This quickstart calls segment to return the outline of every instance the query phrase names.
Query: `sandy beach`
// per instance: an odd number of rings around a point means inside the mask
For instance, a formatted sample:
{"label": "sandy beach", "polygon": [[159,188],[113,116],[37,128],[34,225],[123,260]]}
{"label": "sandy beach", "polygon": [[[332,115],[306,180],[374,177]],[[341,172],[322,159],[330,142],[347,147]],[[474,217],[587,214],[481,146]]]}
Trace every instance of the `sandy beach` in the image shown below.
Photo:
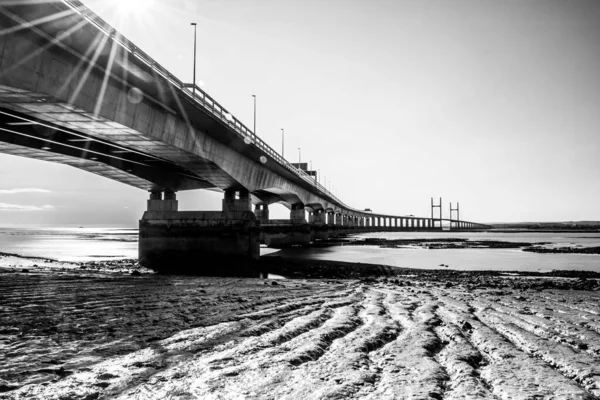
{"label": "sandy beach", "polygon": [[384,267],[321,262],[307,263],[271,258],[271,266],[280,265],[279,274],[291,265],[299,275],[335,275],[337,270],[354,270],[352,278],[251,279],[166,276],[139,271],[135,261],[52,266],[35,259],[37,267],[3,267],[0,272],[0,399],[100,399],[104,398],[241,399],[320,398],[429,399],[594,399],[600,395],[600,284],[595,272],[577,276],[544,276],[455,271],[416,271]]}

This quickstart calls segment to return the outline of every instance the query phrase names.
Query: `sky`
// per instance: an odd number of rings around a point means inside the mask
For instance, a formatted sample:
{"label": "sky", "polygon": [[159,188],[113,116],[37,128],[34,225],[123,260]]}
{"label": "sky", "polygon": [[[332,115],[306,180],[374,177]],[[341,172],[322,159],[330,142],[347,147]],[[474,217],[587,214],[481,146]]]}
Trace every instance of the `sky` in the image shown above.
{"label": "sky", "polygon": [[[88,6],[181,80],[192,82],[193,28],[189,23],[197,22],[197,78],[204,90],[250,128],[253,123],[253,94],[257,96],[257,134],[279,152],[281,148],[281,128],[285,129],[285,157],[291,162],[309,162],[345,204],[388,214],[430,216],[430,198],[442,197],[444,218],[449,216],[449,202],[460,202],[461,219],[484,222],[600,220],[600,1],[592,0],[173,0],[82,0]],[[0,154],[0,225],[28,224],[136,226],[146,206],[147,193],[71,167]],[[222,194],[202,190],[178,193],[181,210],[219,210]],[[285,218],[289,211],[281,206],[272,206],[271,218]]]}

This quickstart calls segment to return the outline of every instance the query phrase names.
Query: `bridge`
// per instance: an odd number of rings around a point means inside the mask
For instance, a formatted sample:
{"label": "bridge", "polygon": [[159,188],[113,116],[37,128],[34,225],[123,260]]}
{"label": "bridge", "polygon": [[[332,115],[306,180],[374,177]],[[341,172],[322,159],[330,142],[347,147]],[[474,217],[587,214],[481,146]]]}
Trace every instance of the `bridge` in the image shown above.
{"label": "bridge", "polygon": [[[453,219],[378,214],[348,206],[324,187],[306,167],[289,163],[201,88],[181,81],[77,0],[51,0],[32,4],[14,2],[0,3],[0,152],[70,165],[150,192],[146,211],[140,221],[139,247],[140,263],[156,269],[179,261],[200,273],[215,273],[214,265],[223,265],[223,256],[241,261],[258,259],[260,241],[272,246],[303,244],[332,235],[366,231],[397,230],[441,230],[445,222],[455,229],[486,229],[487,225]],[[192,189],[223,190],[222,211],[178,211],[177,192]],[[282,203],[291,210],[288,220],[269,219],[269,204]]]}

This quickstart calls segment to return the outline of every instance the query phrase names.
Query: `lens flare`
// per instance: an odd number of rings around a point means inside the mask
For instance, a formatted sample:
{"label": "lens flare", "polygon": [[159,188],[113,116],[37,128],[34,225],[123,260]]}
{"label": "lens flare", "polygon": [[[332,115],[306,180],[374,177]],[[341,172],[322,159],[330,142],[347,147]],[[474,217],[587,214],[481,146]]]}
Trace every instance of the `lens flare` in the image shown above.
{"label": "lens flare", "polygon": [[128,92],[127,97],[129,102],[135,104],[136,104],[140,103],[143,99],[143,92],[139,89],[135,87],[132,87]]}
{"label": "lens flare", "polygon": [[116,1],[113,1],[116,9],[120,14],[129,15],[142,14],[154,6],[155,0],[120,0]]}

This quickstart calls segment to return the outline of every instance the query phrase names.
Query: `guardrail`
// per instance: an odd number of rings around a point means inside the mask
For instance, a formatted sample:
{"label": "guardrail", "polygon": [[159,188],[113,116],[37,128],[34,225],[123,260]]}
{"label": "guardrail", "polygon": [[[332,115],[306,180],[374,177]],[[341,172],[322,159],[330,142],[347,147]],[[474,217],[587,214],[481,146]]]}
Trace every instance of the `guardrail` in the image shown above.
{"label": "guardrail", "polygon": [[89,22],[140,61],[148,66],[158,75],[174,86],[182,93],[199,105],[233,130],[249,145],[254,145],[273,160],[300,178],[343,207],[357,211],[347,206],[322,185],[304,171],[295,167],[256,135],[203,90],[196,85],[194,90],[193,85],[185,84],[121,34],[109,24],[89,9],[79,0],[62,0],[62,2],[81,15]]}

